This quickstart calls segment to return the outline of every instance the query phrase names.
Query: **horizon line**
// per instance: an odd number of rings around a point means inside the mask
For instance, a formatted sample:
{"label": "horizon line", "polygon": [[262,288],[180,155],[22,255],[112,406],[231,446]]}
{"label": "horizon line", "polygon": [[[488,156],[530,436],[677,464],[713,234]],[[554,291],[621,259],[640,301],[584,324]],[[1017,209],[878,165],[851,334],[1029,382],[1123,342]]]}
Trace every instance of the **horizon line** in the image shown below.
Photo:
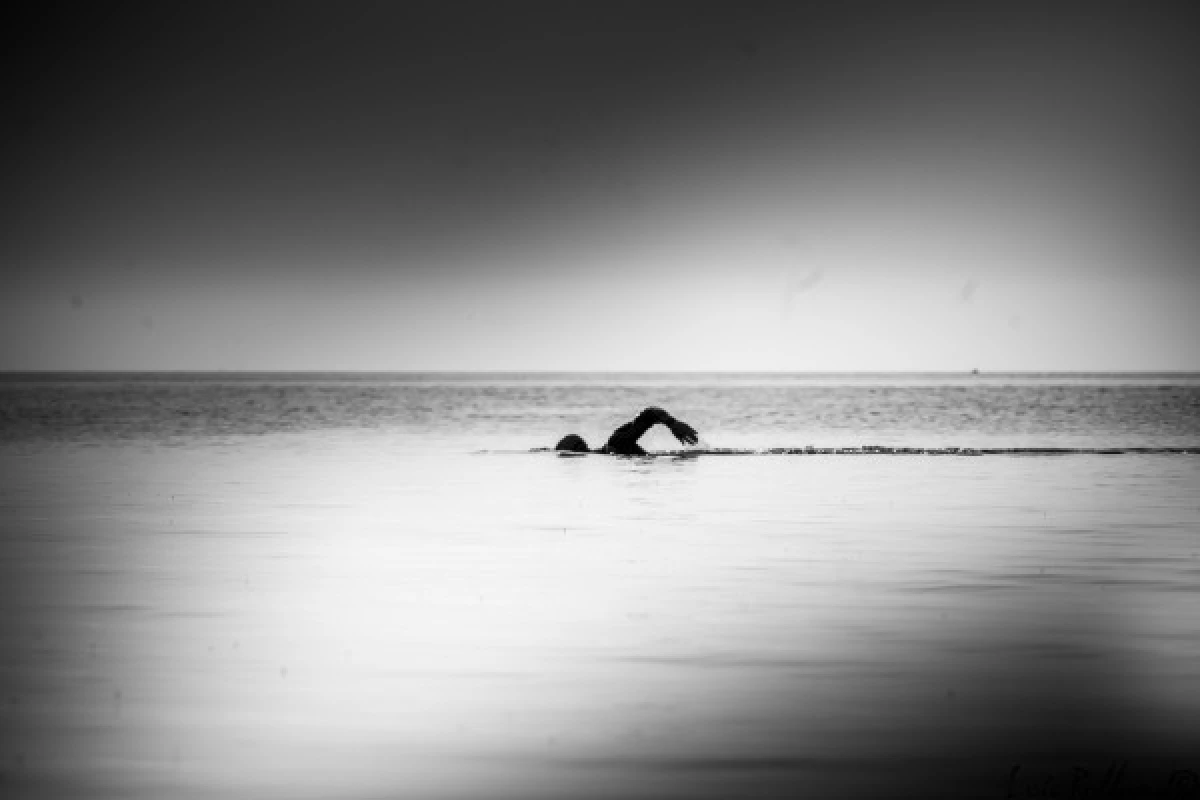
{"label": "horizon line", "polygon": [[1041,375],[1200,375],[1200,369],[1034,370],[937,370],[684,370],[606,369],[590,370],[568,369],[503,369],[499,370],[481,369],[238,369],[73,369],[40,368],[36,369],[0,369],[0,376],[35,375],[327,375],[335,374],[348,375],[778,375],[810,375],[815,376],[838,375],[936,375],[959,376]]}

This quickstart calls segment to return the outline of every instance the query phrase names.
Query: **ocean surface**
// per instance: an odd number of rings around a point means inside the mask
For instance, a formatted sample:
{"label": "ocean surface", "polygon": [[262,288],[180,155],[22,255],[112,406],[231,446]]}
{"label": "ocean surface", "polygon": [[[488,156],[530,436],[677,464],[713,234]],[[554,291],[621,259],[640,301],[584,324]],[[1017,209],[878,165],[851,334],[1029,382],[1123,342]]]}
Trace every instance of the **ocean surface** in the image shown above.
{"label": "ocean surface", "polygon": [[[1200,376],[1192,375],[184,374],[11,374],[0,376],[0,786],[3,797],[173,798],[1200,797],[1200,454],[1166,451],[1200,447]],[[575,432],[595,446],[646,405],[660,405],[699,430],[704,448],[1152,448],[1159,452],[1045,455],[667,455],[640,459],[530,452]],[[661,427],[642,439],[648,450],[682,449]]]}

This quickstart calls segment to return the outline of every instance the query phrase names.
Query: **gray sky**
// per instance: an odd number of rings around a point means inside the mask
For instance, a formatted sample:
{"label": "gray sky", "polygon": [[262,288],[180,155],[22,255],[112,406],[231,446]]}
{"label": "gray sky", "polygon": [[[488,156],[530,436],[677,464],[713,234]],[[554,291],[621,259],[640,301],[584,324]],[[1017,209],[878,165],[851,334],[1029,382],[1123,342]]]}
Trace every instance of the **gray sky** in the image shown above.
{"label": "gray sky", "polygon": [[1197,36],[1184,4],[1127,8],[920,3],[606,4],[149,4],[110,11],[42,6],[6,57],[5,196],[0,212],[0,369],[1051,370],[1200,369],[1200,269],[1197,265]]}

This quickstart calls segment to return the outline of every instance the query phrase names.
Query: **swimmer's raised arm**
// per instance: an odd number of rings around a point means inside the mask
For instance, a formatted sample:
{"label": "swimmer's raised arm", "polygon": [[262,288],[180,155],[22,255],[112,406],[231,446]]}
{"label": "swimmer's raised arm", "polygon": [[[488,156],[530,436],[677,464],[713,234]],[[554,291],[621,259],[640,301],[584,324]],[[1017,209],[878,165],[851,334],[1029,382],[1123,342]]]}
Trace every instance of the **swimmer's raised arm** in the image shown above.
{"label": "swimmer's raised arm", "polygon": [[680,443],[686,445],[694,445],[698,443],[699,439],[698,434],[692,426],[680,420],[669,416],[663,422]]}
{"label": "swimmer's raised arm", "polygon": [[649,407],[642,411],[634,420],[617,428],[610,437],[602,452],[621,455],[642,455],[646,453],[637,443],[641,436],[651,427],[656,424],[664,424],[682,444],[689,445],[698,443],[698,433],[688,424],[677,419],[661,408]]}

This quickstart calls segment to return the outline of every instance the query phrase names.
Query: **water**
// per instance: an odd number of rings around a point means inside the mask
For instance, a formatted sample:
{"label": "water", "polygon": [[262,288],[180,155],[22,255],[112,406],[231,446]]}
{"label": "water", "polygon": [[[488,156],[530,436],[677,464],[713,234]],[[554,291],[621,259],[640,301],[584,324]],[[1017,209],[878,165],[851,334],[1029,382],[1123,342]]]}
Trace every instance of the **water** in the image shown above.
{"label": "water", "polygon": [[[12,797],[440,797],[1025,796],[1111,788],[1195,796],[1200,756],[1200,455],[1149,454],[955,458],[798,456],[620,459],[523,452],[575,431],[595,445],[645,405],[660,404],[696,427],[711,446],[1194,447],[1200,445],[1200,380],[1193,376],[713,376],[709,375],[127,376],[9,376],[0,383],[0,784]],[[678,448],[666,431],[651,431],[648,448]]]}

